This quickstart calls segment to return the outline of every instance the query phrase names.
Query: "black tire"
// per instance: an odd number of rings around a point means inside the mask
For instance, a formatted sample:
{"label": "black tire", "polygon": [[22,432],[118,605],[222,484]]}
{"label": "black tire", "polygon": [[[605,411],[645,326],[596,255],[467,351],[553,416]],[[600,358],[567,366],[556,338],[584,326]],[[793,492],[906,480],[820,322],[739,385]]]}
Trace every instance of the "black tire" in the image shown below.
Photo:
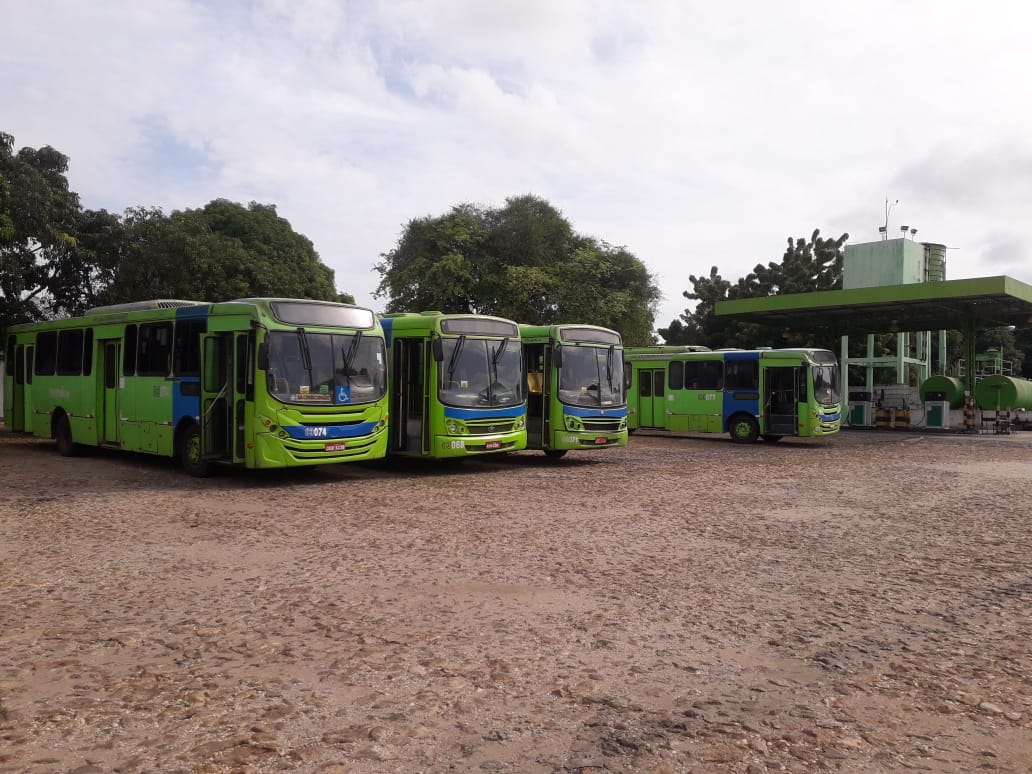
{"label": "black tire", "polygon": [[59,454],[65,457],[72,457],[77,456],[80,452],[80,445],[74,442],[69,418],[66,414],[60,413],[54,423],[54,436]]}
{"label": "black tire", "polygon": [[756,421],[753,417],[746,414],[739,414],[732,417],[729,423],[729,433],[731,438],[734,442],[746,444],[755,442],[759,434],[759,429]]}
{"label": "black tire", "polygon": [[212,465],[203,459],[201,441],[199,429],[196,424],[190,424],[181,432],[179,444],[179,460],[184,470],[192,476],[197,477],[208,477],[212,471]]}
{"label": "black tire", "polygon": [[550,458],[557,459],[565,456],[568,450],[551,449],[547,449],[543,451],[545,455]]}
{"label": "black tire", "polygon": [[781,440],[784,437],[781,435],[767,434],[763,434],[762,437],[765,442],[771,443],[775,443]]}

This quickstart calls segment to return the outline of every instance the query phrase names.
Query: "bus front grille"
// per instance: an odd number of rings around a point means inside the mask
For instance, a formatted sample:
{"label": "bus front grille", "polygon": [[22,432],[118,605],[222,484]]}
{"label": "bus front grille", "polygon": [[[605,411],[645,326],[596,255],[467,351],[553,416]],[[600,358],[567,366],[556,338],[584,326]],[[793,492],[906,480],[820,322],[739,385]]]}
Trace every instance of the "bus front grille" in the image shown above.
{"label": "bus front grille", "polygon": [[514,427],[514,418],[498,418],[491,419],[466,420],[466,426],[470,435],[487,435],[509,433],[513,431]]}
{"label": "bus front grille", "polygon": [[622,418],[600,418],[582,417],[581,422],[586,430],[600,432],[615,432],[620,430]]}

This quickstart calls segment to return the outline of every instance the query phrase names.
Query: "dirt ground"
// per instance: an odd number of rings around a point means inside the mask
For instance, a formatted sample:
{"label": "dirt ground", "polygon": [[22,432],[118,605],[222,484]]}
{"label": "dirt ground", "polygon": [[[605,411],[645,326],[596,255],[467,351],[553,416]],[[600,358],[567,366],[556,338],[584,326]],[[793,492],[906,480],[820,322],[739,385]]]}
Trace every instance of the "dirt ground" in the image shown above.
{"label": "dirt ground", "polygon": [[835,438],[740,446],[721,438],[634,434],[627,449],[572,454],[557,462],[533,452],[450,464],[343,465],[300,474],[228,471],[208,480],[191,479],[165,460],[107,452],[71,459],[58,457],[53,444],[0,432],[0,772],[615,772],[1032,772],[1032,433],[970,437],[889,431],[845,431]]}

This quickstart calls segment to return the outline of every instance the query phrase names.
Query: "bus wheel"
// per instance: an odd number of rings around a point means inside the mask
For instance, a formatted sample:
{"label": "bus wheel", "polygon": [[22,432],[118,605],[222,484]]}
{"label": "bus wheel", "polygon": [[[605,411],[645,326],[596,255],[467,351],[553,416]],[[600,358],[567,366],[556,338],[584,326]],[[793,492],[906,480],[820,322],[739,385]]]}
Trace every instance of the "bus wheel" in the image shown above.
{"label": "bus wheel", "polygon": [[54,432],[54,436],[59,454],[66,457],[76,456],[79,452],[80,448],[79,444],[74,443],[70,423],[67,414],[61,413],[55,421]]}
{"label": "bus wheel", "polygon": [[757,422],[753,417],[743,414],[739,414],[732,418],[729,425],[730,435],[733,441],[740,443],[751,443],[755,441],[759,434]]}
{"label": "bus wheel", "polygon": [[545,455],[550,458],[557,459],[565,456],[568,450],[556,449],[547,449],[543,451]]}
{"label": "bus wheel", "polygon": [[771,443],[775,443],[781,440],[784,437],[781,435],[763,434],[762,437],[765,442]]}
{"label": "bus wheel", "polygon": [[192,424],[183,430],[180,438],[179,453],[180,462],[185,471],[194,477],[205,477],[211,474],[211,465],[203,459],[201,440],[198,425]]}

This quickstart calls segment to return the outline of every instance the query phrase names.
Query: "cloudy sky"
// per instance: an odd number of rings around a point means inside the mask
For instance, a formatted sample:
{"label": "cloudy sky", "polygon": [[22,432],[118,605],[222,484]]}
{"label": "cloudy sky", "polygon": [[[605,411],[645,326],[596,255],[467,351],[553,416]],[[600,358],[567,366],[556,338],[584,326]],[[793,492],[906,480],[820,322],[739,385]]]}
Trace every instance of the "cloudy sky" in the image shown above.
{"label": "cloudy sky", "polygon": [[947,279],[1006,274],[1032,284],[1032,6],[1026,2],[915,1],[720,3],[672,0],[0,0],[0,130],[14,135],[16,147],[51,145],[70,157],[69,181],[87,208],[162,207],[165,211],[202,206],[214,198],[269,203],[313,242],[323,261],[335,270],[338,288],[377,310],[375,261],[394,246],[410,218],[442,214],[463,201],[501,207],[507,197],[532,192],[559,208],[578,232],[628,248],[654,273],[663,293],[656,324],[663,327],[684,310],[690,274],[706,274],[714,264],[731,281],[782,255],[788,237],[849,234],[853,243],[876,240],[890,200],[889,234],[897,237],[903,224],[918,229],[917,239],[947,244]]}

